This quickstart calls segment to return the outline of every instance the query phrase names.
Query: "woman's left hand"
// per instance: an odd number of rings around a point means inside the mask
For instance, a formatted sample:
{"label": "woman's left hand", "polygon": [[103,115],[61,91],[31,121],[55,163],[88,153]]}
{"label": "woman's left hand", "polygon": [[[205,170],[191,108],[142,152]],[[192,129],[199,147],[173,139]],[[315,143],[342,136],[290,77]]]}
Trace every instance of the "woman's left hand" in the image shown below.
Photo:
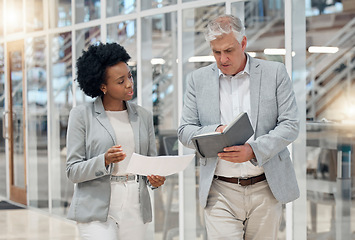
{"label": "woman's left hand", "polygon": [[148,179],[152,186],[156,188],[159,187],[164,184],[164,183],[166,179],[165,177],[161,176],[153,175],[149,175],[151,176],[147,176]]}

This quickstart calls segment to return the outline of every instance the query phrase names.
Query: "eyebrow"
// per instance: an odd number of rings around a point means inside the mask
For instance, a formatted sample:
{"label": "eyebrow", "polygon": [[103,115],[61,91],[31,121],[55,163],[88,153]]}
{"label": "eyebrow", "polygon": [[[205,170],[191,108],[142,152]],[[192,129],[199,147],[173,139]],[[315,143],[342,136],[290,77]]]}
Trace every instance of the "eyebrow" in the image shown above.
{"label": "eyebrow", "polygon": [[[119,80],[125,77],[125,75],[123,75],[121,76],[116,78],[115,81]],[[131,71],[129,71],[128,74],[129,75],[127,76],[132,75]]]}

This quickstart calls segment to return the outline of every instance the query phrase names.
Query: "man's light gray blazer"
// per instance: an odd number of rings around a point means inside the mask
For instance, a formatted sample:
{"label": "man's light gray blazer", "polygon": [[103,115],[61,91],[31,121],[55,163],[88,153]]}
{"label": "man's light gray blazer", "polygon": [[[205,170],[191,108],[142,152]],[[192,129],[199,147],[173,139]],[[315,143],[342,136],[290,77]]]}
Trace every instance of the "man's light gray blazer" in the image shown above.
{"label": "man's light gray blazer", "polygon": [[[255,132],[254,140],[249,142],[255,154],[259,166],[263,167],[268,183],[275,198],[282,203],[287,203],[299,197],[299,191],[297,182],[287,146],[297,138],[299,129],[299,121],[295,96],[292,87],[292,83],[283,64],[276,62],[261,60],[249,57],[250,69],[250,82],[251,114],[250,119]],[[195,135],[214,131],[220,125],[219,72],[215,63],[199,69],[188,75],[184,104],[181,121],[178,131],[179,140],[186,146],[193,148],[191,140]],[[200,161],[200,190],[199,188],[201,206],[205,207],[217,163],[217,158],[202,158]]]}
{"label": "man's light gray blazer", "polygon": [[[116,144],[116,137],[112,126],[106,114],[100,96],[94,102],[77,106],[70,111],[67,139],[67,166],[66,170],[68,178],[73,182],[76,183],[73,197],[68,214],[68,218],[83,223],[94,221],[107,221],[111,193],[110,178],[112,167],[111,165],[107,170],[104,163],[104,154],[108,149]],[[133,103],[126,102],[130,122],[133,130],[135,143],[135,152],[143,155],[152,156],[156,155],[156,146],[152,114],[143,108]],[[151,221],[152,217],[151,203],[147,187],[147,181],[146,177],[139,176],[139,198],[141,206],[141,212],[144,223]]]}

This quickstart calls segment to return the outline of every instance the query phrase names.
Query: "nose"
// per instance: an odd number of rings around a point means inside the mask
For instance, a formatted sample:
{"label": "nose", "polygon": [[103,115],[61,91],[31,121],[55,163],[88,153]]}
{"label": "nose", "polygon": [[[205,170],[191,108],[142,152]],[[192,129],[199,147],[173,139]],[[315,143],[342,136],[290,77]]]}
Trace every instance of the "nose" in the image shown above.
{"label": "nose", "polygon": [[130,78],[129,77],[126,85],[126,88],[131,88],[133,85],[133,77]]}
{"label": "nose", "polygon": [[220,59],[221,63],[224,63],[228,61],[228,58],[226,54],[222,52],[220,56]]}

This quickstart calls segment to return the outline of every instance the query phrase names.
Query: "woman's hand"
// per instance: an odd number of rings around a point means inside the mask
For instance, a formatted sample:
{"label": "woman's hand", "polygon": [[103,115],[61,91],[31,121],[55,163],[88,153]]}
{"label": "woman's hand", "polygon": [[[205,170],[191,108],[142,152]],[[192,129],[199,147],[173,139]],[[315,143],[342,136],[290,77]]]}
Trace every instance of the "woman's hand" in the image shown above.
{"label": "woman's hand", "polygon": [[159,187],[164,184],[164,183],[166,179],[165,177],[161,176],[153,175],[149,175],[151,176],[147,176],[148,179],[151,185],[156,188]]}
{"label": "woman's hand", "polygon": [[125,159],[126,155],[123,151],[121,147],[121,145],[116,145],[109,148],[105,154],[105,166],[106,166],[112,163],[117,163]]}

